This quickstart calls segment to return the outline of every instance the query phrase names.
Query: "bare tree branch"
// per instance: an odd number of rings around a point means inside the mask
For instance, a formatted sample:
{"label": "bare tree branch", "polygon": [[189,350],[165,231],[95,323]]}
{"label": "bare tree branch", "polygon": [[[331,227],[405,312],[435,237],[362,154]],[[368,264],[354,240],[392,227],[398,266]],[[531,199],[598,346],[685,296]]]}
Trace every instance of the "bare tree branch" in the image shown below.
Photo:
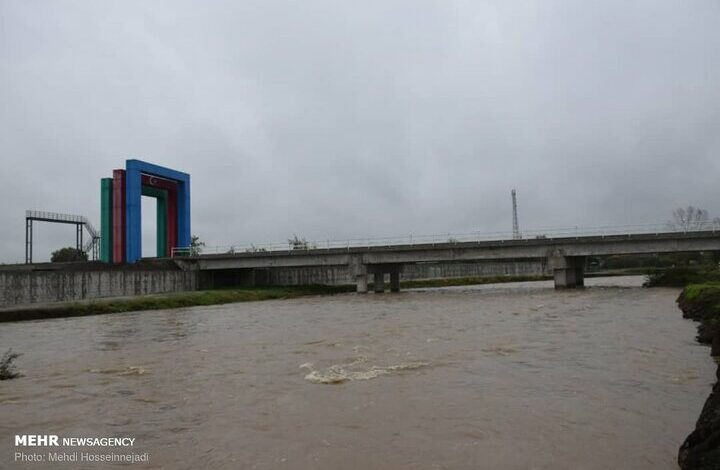
{"label": "bare tree branch", "polygon": [[720,218],[714,219],[712,223],[709,220],[708,211],[703,209],[692,206],[688,206],[687,208],[679,208],[673,211],[672,216],[672,220],[668,221],[668,225],[672,230],[683,231],[696,231],[710,228],[712,224],[720,223]]}

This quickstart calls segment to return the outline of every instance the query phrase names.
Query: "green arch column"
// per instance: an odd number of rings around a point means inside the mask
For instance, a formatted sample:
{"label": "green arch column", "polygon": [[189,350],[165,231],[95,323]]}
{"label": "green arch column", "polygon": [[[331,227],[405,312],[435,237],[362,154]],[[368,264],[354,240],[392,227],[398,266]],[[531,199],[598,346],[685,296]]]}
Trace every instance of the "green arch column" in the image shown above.
{"label": "green arch column", "polygon": [[108,263],[112,263],[113,259],[112,226],[112,215],[113,197],[112,192],[113,178],[101,178],[101,230],[100,257],[101,261]]}
{"label": "green arch column", "polygon": [[156,256],[161,257],[165,257],[169,256],[167,244],[167,230],[168,220],[167,216],[168,198],[168,192],[167,190],[146,186],[142,186],[142,195],[156,198],[157,202],[156,213],[156,219],[157,231],[156,242],[157,252]]}

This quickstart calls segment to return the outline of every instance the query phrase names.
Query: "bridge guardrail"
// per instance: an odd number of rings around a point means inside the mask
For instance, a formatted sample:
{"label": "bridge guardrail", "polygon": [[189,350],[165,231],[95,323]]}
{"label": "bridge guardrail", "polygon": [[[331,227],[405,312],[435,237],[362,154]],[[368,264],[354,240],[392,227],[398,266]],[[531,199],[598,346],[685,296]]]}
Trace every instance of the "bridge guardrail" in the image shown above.
{"label": "bridge guardrail", "polygon": [[556,228],[552,229],[539,229],[524,231],[519,239],[513,239],[513,233],[508,231],[488,232],[477,231],[473,232],[420,235],[409,234],[405,236],[312,241],[296,240],[283,243],[241,243],[229,245],[194,247],[176,247],[171,250],[172,257],[189,257],[207,254],[259,253],[278,251],[293,251],[382,247],[388,247],[402,245],[420,245],[492,241],[503,242],[519,242],[531,240],[599,236],[649,235],[664,233],[687,233],[691,232],[720,231],[720,224],[708,222],[691,228],[675,227],[669,224],[654,224]]}

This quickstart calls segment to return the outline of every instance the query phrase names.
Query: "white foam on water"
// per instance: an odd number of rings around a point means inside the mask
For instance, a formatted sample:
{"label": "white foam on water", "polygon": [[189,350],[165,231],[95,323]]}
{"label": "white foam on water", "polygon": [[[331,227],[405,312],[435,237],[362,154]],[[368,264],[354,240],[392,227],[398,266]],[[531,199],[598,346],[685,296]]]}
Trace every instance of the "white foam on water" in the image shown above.
{"label": "white foam on water", "polygon": [[361,357],[348,364],[333,365],[323,370],[317,370],[312,363],[304,363],[298,368],[310,370],[304,379],[310,382],[320,384],[338,384],[350,381],[359,380],[368,380],[393,373],[405,370],[411,370],[429,366],[429,362],[410,362],[386,366],[373,366],[358,369],[356,365],[367,362],[365,357]]}
{"label": "white foam on water", "polygon": [[124,368],[119,368],[97,369],[91,369],[87,370],[91,373],[104,374],[110,374],[122,376],[129,375],[142,375],[147,374],[148,370],[141,366],[127,366]]}

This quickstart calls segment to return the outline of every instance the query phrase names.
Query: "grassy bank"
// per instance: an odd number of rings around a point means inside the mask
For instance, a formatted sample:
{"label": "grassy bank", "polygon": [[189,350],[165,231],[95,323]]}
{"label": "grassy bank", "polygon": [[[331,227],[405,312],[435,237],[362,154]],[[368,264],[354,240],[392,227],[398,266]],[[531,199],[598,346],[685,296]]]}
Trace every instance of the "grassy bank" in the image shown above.
{"label": "grassy bank", "polygon": [[[0,322],[81,316],[149,310],[170,309],[197,306],[206,306],[240,302],[295,298],[310,295],[329,295],[356,291],[354,285],[331,286],[313,285],[309,286],[292,286],[260,287],[210,290],[107,299],[100,299],[88,301],[38,305],[25,305],[14,308],[0,309]],[[516,282],[537,281],[553,279],[549,276],[519,275],[508,276],[468,277],[401,281],[401,289],[432,288]],[[372,292],[372,283],[368,288]]]}
{"label": "grassy bank", "polygon": [[354,291],[354,286],[314,286],[270,287],[264,287],[187,292],[112,299],[72,303],[52,304],[37,306],[26,306],[0,311],[0,322],[81,316],[147,310],[170,309],[197,306],[206,306],[240,302],[294,298],[311,295],[328,295]]}
{"label": "grassy bank", "polygon": [[461,286],[487,284],[513,282],[536,281],[551,279],[551,277],[545,276],[518,275],[516,276],[500,276],[478,277],[467,277],[453,278],[401,281],[401,288],[409,289],[414,288],[423,288],[442,287]]}
{"label": "grassy bank", "polygon": [[683,312],[683,316],[699,322],[698,331],[698,341],[705,344],[711,344],[713,349],[710,353],[714,356],[720,356],[720,281],[710,281],[705,283],[690,284],[684,288],[678,300],[679,306]]}
{"label": "grassy bank", "polygon": [[[720,382],[716,382],[703,408],[695,429],[687,438],[679,450],[678,463],[683,470],[715,469],[720,468]],[[720,355],[720,280],[705,280],[701,282],[687,285],[678,299],[679,306],[683,312],[683,316],[699,322],[697,340],[702,343],[711,345],[711,353],[717,360]],[[716,374],[720,379],[720,365]]]}
{"label": "grassy bank", "polygon": [[[149,310],[170,309],[197,306],[206,306],[241,302],[280,299],[288,299],[312,295],[330,295],[355,291],[355,285],[330,286],[312,285],[310,286],[291,286],[261,287],[211,290],[107,299],[39,305],[27,305],[0,310],[0,322],[16,321],[81,316]],[[544,280],[549,278],[541,276],[493,276],[491,277],[470,277],[443,279],[405,281],[401,282],[401,289],[458,286],[495,283]]]}
{"label": "grassy bank", "polygon": [[603,269],[585,270],[585,277],[601,277],[620,276],[643,275],[651,275],[660,273],[666,270],[665,268],[655,268],[638,267],[634,268]]}
{"label": "grassy bank", "polygon": [[720,282],[720,272],[716,269],[701,269],[679,268],[674,268],[660,273],[651,274],[646,285],[650,287],[683,287],[694,284],[701,284],[709,282]]}
{"label": "grassy bank", "polygon": [[673,268],[658,272],[648,274],[648,280],[645,284],[646,287],[684,287],[691,284],[698,284],[708,282],[720,281],[720,270],[709,268],[684,268]]}

